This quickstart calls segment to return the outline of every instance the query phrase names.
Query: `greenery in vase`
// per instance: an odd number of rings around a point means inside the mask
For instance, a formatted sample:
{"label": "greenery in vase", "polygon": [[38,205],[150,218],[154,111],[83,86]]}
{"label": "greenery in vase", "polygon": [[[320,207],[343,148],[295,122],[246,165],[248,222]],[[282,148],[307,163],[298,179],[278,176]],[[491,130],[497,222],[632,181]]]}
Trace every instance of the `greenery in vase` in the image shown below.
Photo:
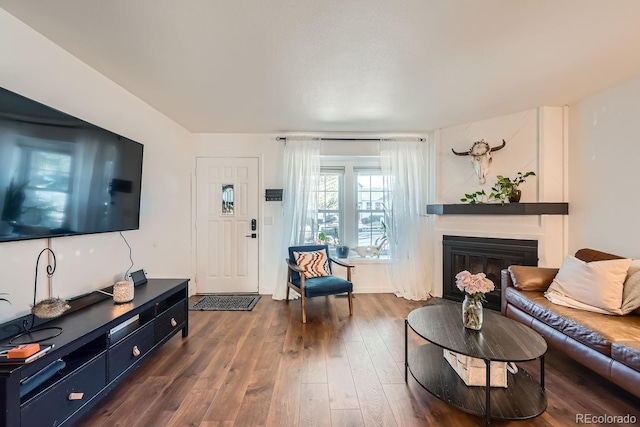
{"label": "greenery in vase", "polygon": [[326,236],[324,232],[319,232],[318,234],[317,243],[322,244],[326,244]]}
{"label": "greenery in vase", "polygon": [[462,202],[472,204],[482,204],[486,203],[499,202],[503,204],[507,201],[514,191],[518,189],[519,185],[525,182],[527,177],[536,175],[532,170],[523,174],[522,172],[518,172],[515,178],[512,179],[501,175],[497,175],[497,180],[491,189],[491,193],[487,194],[484,189],[469,194],[465,193],[464,197],[459,200]]}
{"label": "greenery in vase", "polygon": [[465,192],[465,197],[461,198],[460,201],[471,204],[479,204],[490,203],[499,200],[494,193],[486,194],[485,190],[481,190],[473,193],[467,194]]}
{"label": "greenery in vase", "polygon": [[501,175],[497,175],[497,180],[492,189],[493,192],[491,193],[496,199],[501,201],[504,204],[509,198],[515,190],[518,190],[519,185],[525,182],[527,177],[536,175],[532,170],[523,174],[522,172],[518,172],[515,178],[512,179]]}

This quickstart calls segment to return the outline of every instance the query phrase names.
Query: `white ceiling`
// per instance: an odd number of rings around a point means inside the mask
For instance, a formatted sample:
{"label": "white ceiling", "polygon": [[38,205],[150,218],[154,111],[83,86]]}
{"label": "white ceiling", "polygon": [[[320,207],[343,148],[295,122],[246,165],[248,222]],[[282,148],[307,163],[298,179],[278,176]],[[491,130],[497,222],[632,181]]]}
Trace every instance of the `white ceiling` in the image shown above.
{"label": "white ceiling", "polygon": [[0,6],[75,56],[193,132],[226,132],[259,133],[291,131],[378,132],[415,132],[502,115],[544,105],[565,105],[640,74],[640,0],[352,0],[332,1],[308,0],[100,0],[0,0]]}

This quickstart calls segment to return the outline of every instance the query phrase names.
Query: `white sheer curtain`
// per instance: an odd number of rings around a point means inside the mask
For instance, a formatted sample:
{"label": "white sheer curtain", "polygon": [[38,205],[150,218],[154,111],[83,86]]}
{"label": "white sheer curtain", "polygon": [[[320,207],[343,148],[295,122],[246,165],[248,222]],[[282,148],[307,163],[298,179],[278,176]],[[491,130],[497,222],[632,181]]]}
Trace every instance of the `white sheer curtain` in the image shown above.
{"label": "white sheer curtain", "polygon": [[430,176],[428,172],[429,158],[431,154],[430,141],[424,142],[413,140],[394,139],[381,141],[381,164],[390,194],[390,220],[387,229],[391,265],[389,270],[391,283],[397,296],[413,300],[427,299],[433,286],[433,236],[431,218],[426,217],[426,206],[430,189]]}
{"label": "white sheer curtain", "polygon": [[273,299],[284,299],[286,295],[286,267],[284,259],[288,257],[288,246],[301,245],[305,243],[305,234],[314,233],[313,226],[307,219],[317,219],[317,208],[315,196],[316,187],[320,173],[320,140],[311,138],[307,139],[300,138],[288,139],[285,146],[283,199],[284,210],[283,221],[284,227],[281,246],[282,262],[273,296]]}

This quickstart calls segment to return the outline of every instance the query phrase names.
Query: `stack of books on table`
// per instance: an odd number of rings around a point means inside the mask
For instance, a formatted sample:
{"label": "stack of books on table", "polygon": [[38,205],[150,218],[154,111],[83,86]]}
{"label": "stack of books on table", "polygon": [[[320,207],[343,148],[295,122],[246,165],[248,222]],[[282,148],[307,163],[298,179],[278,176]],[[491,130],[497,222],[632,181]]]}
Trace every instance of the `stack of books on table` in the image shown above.
{"label": "stack of books on table", "polygon": [[7,346],[0,349],[0,365],[17,365],[30,363],[38,359],[48,353],[54,346],[53,344],[24,344],[20,345]]}

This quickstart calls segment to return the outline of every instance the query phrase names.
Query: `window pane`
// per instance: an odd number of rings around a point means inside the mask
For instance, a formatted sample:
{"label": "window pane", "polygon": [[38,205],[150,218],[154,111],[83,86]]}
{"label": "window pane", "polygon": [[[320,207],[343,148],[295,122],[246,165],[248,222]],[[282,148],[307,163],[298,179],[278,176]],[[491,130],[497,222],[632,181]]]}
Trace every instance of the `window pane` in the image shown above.
{"label": "window pane", "polygon": [[224,184],[221,191],[222,208],[221,215],[234,215],[234,184]]}
{"label": "window pane", "polygon": [[377,189],[382,190],[383,188],[383,180],[381,175],[374,175],[372,176],[371,177],[371,188],[373,189]]}
{"label": "window pane", "polygon": [[308,218],[307,223],[307,224],[305,228],[304,243],[305,244],[315,243],[316,242],[316,238],[315,225],[313,220]]}
{"label": "window pane", "polygon": [[335,210],[339,209],[339,186],[340,174],[322,174],[322,180],[323,186],[320,190],[318,205],[319,209],[330,209]]}
{"label": "window pane", "polygon": [[357,172],[356,209],[358,220],[357,228],[358,230],[358,246],[368,246],[372,248],[370,252],[372,256],[387,255],[387,239],[385,218],[385,214],[387,199],[387,193],[384,187],[384,181],[381,171],[362,170]]}
{"label": "window pane", "polygon": [[371,188],[371,177],[368,175],[360,175],[359,173],[358,178],[358,184],[362,189],[366,189],[367,190]]}
{"label": "window pane", "polygon": [[372,247],[370,252],[372,256],[387,255],[387,246],[385,212],[387,208],[387,202],[388,196],[384,186],[384,181],[381,171],[358,171],[357,176],[356,203],[358,239],[358,246]]}
{"label": "window pane", "polygon": [[311,243],[319,241],[319,233],[323,233],[326,244],[333,245],[341,244],[344,233],[341,226],[343,224],[341,220],[341,198],[343,172],[325,171],[321,173],[317,195],[318,217],[314,219],[309,219],[309,233],[305,232],[305,243]]}
{"label": "window pane", "polygon": [[319,212],[319,217],[318,221],[319,227],[319,231],[324,233],[326,240],[327,244],[334,245],[339,244],[340,238],[340,216],[339,212]]}

